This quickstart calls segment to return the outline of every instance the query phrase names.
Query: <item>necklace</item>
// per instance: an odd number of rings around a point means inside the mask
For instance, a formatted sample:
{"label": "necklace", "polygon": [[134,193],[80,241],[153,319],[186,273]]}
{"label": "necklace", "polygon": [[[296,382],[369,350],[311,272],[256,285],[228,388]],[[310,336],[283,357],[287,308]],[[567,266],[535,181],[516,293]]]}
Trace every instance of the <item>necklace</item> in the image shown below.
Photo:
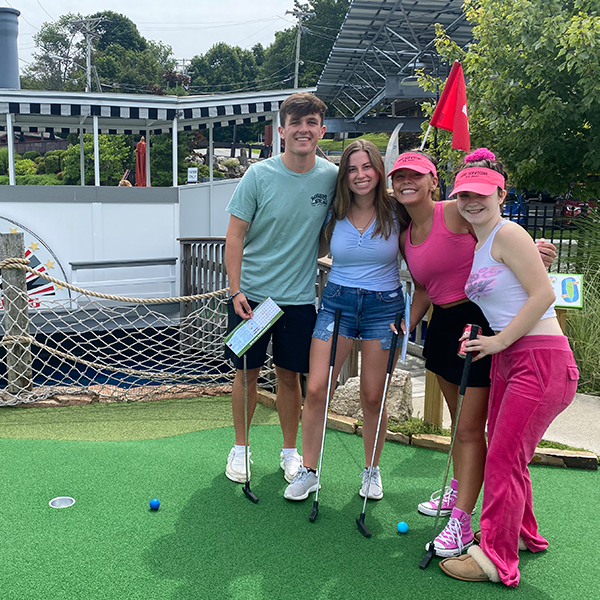
{"label": "necklace", "polygon": [[[367,223],[362,227],[358,227],[356,224],[354,217],[350,218],[350,211],[348,214],[349,219],[351,223],[355,228],[356,230],[362,234],[370,225],[373,221],[375,217],[376,213],[376,211],[374,207],[373,206],[372,212]],[[352,209],[351,210],[353,213]]]}

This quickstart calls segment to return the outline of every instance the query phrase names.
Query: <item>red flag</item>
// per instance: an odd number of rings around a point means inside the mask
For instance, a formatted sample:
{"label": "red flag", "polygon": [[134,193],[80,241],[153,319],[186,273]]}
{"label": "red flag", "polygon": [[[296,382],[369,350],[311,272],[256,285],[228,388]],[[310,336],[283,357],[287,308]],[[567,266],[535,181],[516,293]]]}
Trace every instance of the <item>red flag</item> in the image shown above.
{"label": "red flag", "polygon": [[452,132],[452,148],[470,151],[470,136],[469,132],[466,89],[462,65],[456,60],[452,67],[441,96],[430,121],[430,125]]}

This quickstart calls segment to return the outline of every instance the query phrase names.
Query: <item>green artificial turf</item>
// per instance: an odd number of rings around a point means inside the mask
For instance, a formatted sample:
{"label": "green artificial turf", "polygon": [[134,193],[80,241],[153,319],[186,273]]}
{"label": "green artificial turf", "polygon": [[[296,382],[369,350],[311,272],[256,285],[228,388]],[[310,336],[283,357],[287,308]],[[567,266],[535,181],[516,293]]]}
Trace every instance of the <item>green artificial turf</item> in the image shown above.
{"label": "green artificial turf", "polygon": [[[151,439],[210,429],[232,426],[231,396],[168,400],[149,402],[100,404],[54,408],[20,408],[6,407],[0,408],[0,437],[57,440],[117,441]],[[273,424],[278,422],[277,413],[258,403],[253,422],[257,424]]]}
{"label": "green artificial turf", "polygon": [[[233,440],[233,428],[206,429],[158,439],[123,441],[78,441],[34,439],[0,439],[2,502],[0,525],[0,599],[226,599],[230,600],[289,599],[396,599],[521,598],[529,600],[568,599],[586,600],[600,597],[599,541],[600,515],[593,503],[600,482],[598,472],[536,467],[531,469],[536,510],[541,530],[551,542],[549,550],[536,556],[521,552],[522,582],[515,591],[500,585],[461,583],[445,576],[434,561],[425,572],[418,569],[434,520],[418,514],[415,506],[441,485],[446,456],[442,453],[386,442],[381,464],[385,495],[381,501],[368,503],[366,521],[374,536],[363,538],[354,524],[363,507],[358,492],[364,459],[361,437],[331,431],[327,433],[318,521],[308,522],[313,500],[292,504],[281,497],[286,485],[279,467],[281,433],[277,425],[264,425],[251,428],[252,489],[261,500],[255,506],[244,497],[241,485],[230,482],[224,475],[225,460]],[[98,433],[86,412],[95,413],[109,436],[118,423],[113,414],[117,405],[22,410],[19,425],[26,434],[28,417],[40,435],[45,413],[58,433],[56,412],[71,436],[83,422],[85,431]],[[166,419],[163,403],[120,405],[130,422],[126,431],[134,431],[132,422],[157,434],[156,422]],[[48,507],[49,499],[68,494],[77,500],[73,507],[59,510]],[[402,519],[411,527],[406,535],[397,534],[395,524]],[[161,499],[161,510],[152,513],[147,504],[152,497]],[[186,401],[172,401],[172,411],[180,410]],[[188,418],[179,419],[189,428]],[[74,415],[69,428],[67,416]]]}

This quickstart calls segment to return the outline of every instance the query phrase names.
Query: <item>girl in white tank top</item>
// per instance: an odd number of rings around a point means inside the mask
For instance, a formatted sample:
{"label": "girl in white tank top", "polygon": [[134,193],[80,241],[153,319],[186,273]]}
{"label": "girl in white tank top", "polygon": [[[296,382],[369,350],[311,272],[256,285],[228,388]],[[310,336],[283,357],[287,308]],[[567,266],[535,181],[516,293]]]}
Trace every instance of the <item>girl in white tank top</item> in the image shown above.
{"label": "girl in white tank top", "polygon": [[471,300],[479,305],[497,334],[466,342],[466,351],[477,352],[473,361],[492,354],[491,385],[488,407],[488,444],[484,480],[484,496],[481,517],[480,545],[470,547],[467,556],[448,558],[439,563],[445,573],[459,580],[501,582],[510,587],[517,587],[520,577],[518,566],[520,548],[535,552],[547,549],[548,542],[539,532],[532,506],[531,482],[527,467],[541,438],[552,421],[573,399],[577,386],[578,372],[567,338],[563,335],[553,310],[554,292],[535,245],[527,231],[514,222],[503,222],[500,207],[506,196],[504,171],[491,152],[481,149],[466,159],[474,158],[457,175],[452,195],[457,194],[459,213],[472,225],[478,240],[473,268],[465,289]]}

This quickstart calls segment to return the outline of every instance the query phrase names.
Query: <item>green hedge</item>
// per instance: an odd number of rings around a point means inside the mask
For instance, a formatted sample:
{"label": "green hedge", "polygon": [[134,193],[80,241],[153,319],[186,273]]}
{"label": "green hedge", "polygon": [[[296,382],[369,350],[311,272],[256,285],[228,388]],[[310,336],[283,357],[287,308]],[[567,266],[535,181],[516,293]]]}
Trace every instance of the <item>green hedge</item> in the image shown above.
{"label": "green hedge", "polygon": [[[62,185],[63,182],[57,179],[56,175],[36,175],[16,176],[16,185]],[[9,185],[9,175],[0,175],[0,185]]]}

